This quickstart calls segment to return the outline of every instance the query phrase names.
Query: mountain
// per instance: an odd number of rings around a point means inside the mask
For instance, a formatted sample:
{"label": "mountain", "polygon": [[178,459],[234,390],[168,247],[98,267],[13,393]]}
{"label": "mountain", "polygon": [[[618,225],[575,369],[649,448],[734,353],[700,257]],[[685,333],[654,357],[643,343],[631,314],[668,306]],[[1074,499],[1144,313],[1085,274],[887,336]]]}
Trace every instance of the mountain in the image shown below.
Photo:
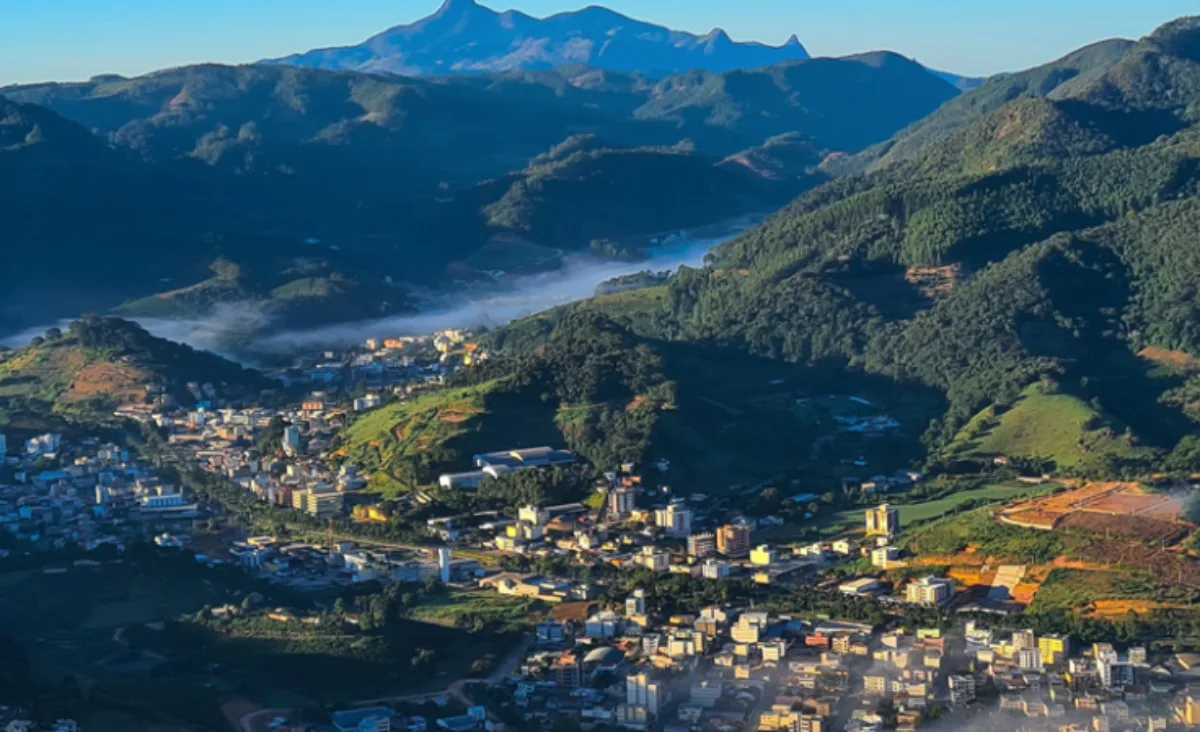
{"label": "mountain", "polygon": [[[733,172],[717,163],[784,133],[803,134],[817,161],[833,150],[855,151],[886,138],[956,95],[954,88],[898,56],[805,61],[747,72],[689,74],[655,81],[639,75],[582,68],[419,79],[272,66],[193,66],[128,79],[106,75],[81,83],[5,87],[0,162],[0,212],[6,223],[5,271],[27,273],[0,290],[0,315],[13,328],[125,305],[122,315],[198,315],[234,298],[264,305],[267,315],[295,322],[369,317],[406,307],[405,282],[439,286],[451,279],[448,265],[468,259],[498,234],[514,234],[556,250],[586,249],[592,241],[714,223],[725,217],[767,211],[821,179],[797,168],[786,180]],[[570,141],[591,136],[607,153],[532,174],[531,161]],[[651,208],[629,192],[652,180],[659,194],[688,191]],[[220,258],[236,264],[237,277],[214,278],[211,269]],[[496,215],[516,198],[518,216]]]}
{"label": "mountain", "polygon": [[[848,175],[802,195],[759,227],[718,248],[710,268],[681,271],[665,285],[597,300],[516,324],[493,339],[518,351],[538,342],[557,319],[582,309],[609,314],[645,338],[714,345],[821,371],[839,367],[845,387],[883,377],[895,385],[897,410],[910,410],[922,389],[937,392],[918,413],[930,467],[955,470],[974,458],[946,448],[983,439],[960,433],[972,425],[1010,431],[1027,415],[1061,407],[1100,416],[1081,425],[1079,443],[1062,464],[1035,452],[1010,456],[1078,475],[1135,475],[1164,466],[1194,471],[1199,382],[1192,372],[1164,364],[1189,363],[1200,353],[1200,298],[1188,279],[1200,258],[1195,232],[1200,223],[1200,17],[1169,23],[1132,46],[1118,41],[1089,48],[1023,77],[994,80],[941,109],[941,129],[901,157],[863,173]],[[1029,440],[1001,439],[991,441],[1034,452]],[[1075,415],[1057,415],[1062,424],[1077,422]],[[1007,420],[999,417],[1016,407],[1024,410]],[[1033,393],[1057,398],[1028,401]]]}
{"label": "mountain", "polygon": [[71,323],[64,332],[54,328],[22,348],[0,351],[0,426],[15,434],[52,428],[64,423],[111,424],[117,421],[112,412],[118,407],[153,403],[156,398],[176,399],[183,403],[194,403],[199,399],[190,388],[209,383],[220,400],[258,395],[261,390],[275,387],[275,383],[259,374],[213,354],[154,337],[135,324],[115,318],[89,316]]}
{"label": "mountain", "polygon": [[[1087,46],[1050,63],[1021,72],[999,76],[988,79],[949,102],[927,117],[901,131],[892,139],[871,147],[847,161],[839,161],[840,170],[856,172],[917,156],[929,145],[956,131],[964,129],[994,111],[1020,97],[1066,97],[1075,89],[1084,88],[1104,74],[1134,46],[1134,42],[1121,39],[1111,39]],[[957,80],[947,79],[958,86],[964,88]]]}
{"label": "mountain", "polygon": [[546,70],[565,65],[581,64],[611,71],[644,73],[656,77],[699,69],[716,72],[760,67],[810,58],[794,34],[782,47],[732,41],[724,31],[717,28],[703,37],[635,20],[605,8],[593,6],[540,19],[515,11],[497,12],[469,0],[447,0],[436,13],[412,24],[391,28],[356,46],[320,49],[262,62],[312,68],[421,76],[490,73],[519,70]]}

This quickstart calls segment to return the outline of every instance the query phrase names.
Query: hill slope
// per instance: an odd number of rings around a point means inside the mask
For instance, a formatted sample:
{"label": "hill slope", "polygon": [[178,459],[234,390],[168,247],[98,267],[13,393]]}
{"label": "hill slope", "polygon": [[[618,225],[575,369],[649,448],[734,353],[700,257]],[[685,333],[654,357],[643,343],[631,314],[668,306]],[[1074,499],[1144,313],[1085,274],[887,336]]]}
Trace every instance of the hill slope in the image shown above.
{"label": "hill slope", "polygon": [[56,420],[101,424],[114,422],[113,410],[121,406],[154,403],[155,399],[174,399],[186,404],[201,400],[192,391],[193,386],[211,385],[217,398],[227,399],[256,394],[274,384],[261,375],[215,355],[154,337],[133,323],[119,319],[90,316],[72,323],[65,333],[53,330],[25,347],[0,352],[0,426],[15,426],[14,431],[43,428]]}
{"label": "hill slope", "polygon": [[[580,136],[598,139],[610,154],[589,160],[582,185],[559,185],[572,174],[560,169],[551,190],[536,194],[531,218],[554,221],[535,243],[559,249],[585,248],[592,239],[656,233],[664,228],[715,223],[724,217],[767,210],[811,184],[799,172],[786,182],[736,175],[713,164],[787,130],[805,132],[816,157],[831,149],[854,149],[886,137],[956,94],[955,89],[902,59],[814,62],[729,76],[711,75],[653,83],[640,76],[575,69],[419,80],[283,67],[189,66],[130,79],[102,77],[78,84],[44,84],[4,88],[0,159],[0,208],[9,223],[4,268],[28,273],[0,292],[0,311],[14,328],[142,300],[128,314],[178,314],[234,297],[263,302],[292,322],[367,317],[404,308],[404,290],[384,285],[384,276],[435,285],[451,263],[468,258],[498,232],[530,233],[519,220],[513,230],[490,212],[520,179],[549,181],[530,161]],[[209,269],[220,256],[233,261],[246,273],[234,287],[211,281]],[[654,182],[665,200],[648,217],[642,196],[631,196],[631,183]],[[278,299],[278,291],[320,296]],[[49,254],[57,267],[42,266]]]}
{"label": "hill slope", "polygon": [[756,229],[719,248],[712,268],[681,272],[654,297],[645,297],[619,317],[645,336],[722,344],[766,357],[804,364],[842,363],[855,374],[879,374],[907,388],[930,385],[946,395],[946,410],[925,434],[927,447],[948,444],[979,410],[993,404],[1015,404],[1026,387],[1046,377],[1060,383],[1062,394],[1131,430],[1130,450],[1110,440],[1090,466],[1108,472],[1145,470],[1195,430],[1184,379],[1154,371],[1135,354],[1148,346],[1200,355],[1197,292],[1186,280],[1200,253],[1193,233],[1200,224],[1200,59],[1196,52],[1200,21],[1186,19],[1165,26],[1105,69],[1046,98],[1019,97],[957,131],[933,141],[911,159],[833,182],[802,196]]}

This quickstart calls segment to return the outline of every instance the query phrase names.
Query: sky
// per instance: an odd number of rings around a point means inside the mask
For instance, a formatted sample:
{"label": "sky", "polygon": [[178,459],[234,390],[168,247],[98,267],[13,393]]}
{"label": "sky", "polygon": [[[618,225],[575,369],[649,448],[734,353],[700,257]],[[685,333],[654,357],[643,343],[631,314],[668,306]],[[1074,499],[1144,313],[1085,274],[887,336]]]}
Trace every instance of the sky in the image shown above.
{"label": "sky", "polygon": [[[899,52],[933,68],[976,77],[1018,70],[1052,60],[1088,43],[1112,37],[1138,38],[1172,18],[1200,12],[1196,0],[926,0],[481,0],[498,11],[513,8],[539,17],[597,2],[635,18],[701,34],[721,26],[736,40],[757,40],[779,45],[794,32],[814,56],[831,56],[882,49]],[[0,84],[86,79],[101,72],[135,75],[158,69],[201,62],[244,63],[319,47],[355,44],[388,27],[409,22],[435,12],[441,0],[0,0]]]}

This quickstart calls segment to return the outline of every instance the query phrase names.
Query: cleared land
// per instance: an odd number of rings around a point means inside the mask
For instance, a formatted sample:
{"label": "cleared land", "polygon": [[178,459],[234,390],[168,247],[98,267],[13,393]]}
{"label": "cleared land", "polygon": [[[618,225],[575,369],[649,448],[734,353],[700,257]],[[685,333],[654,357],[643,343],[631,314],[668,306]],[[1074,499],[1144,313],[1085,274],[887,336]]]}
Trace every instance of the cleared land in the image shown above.
{"label": "cleared land", "polygon": [[1147,492],[1136,484],[1117,482],[1088,483],[1077,489],[1017,504],[1001,512],[999,520],[1013,525],[1042,530],[1065,528],[1155,542],[1173,542],[1181,539],[1193,528],[1179,519],[1184,504],[1180,498]]}

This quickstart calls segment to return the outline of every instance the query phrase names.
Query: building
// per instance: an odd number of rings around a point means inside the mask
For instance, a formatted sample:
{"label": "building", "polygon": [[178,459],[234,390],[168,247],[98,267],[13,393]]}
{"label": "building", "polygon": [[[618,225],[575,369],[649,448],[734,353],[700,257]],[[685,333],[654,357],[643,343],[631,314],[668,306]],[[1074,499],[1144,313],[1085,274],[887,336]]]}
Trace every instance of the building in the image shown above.
{"label": "building", "polygon": [[0,462],[7,454],[7,438],[5,434],[0,433]]}
{"label": "building", "polygon": [[439,547],[437,550],[437,560],[439,571],[439,575],[440,581],[444,584],[448,584],[451,577],[451,549],[448,547]]}
{"label": "building", "polygon": [[302,447],[301,434],[301,428],[297,425],[291,424],[284,428],[282,440],[282,446],[286,453],[293,456],[299,454]]}
{"label": "building", "polygon": [[907,585],[905,598],[907,603],[928,606],[935,606],[940,605],[950,599],[953,594],[953,583],[949,580],[930,576],[926,576]]}
{"label": "building", "polygon": [[638,588],[625,600],[625,615],[629,617],[646,616],[646,611],[645,590]]}
{"label": "building", "polygon": [[551,676],[558,686],[568,689],[574,689],[583,685],[583,670],[578,658],[574,655],[564,654],[554,661],[551,667]]}
{"label": "building", "polygon": [[689,536],[687,542],[687,551],[689,556],[696,558],[705,558],[715,553],[717,548],[716,543],[716,536],[712,533],[702,533]]}
{"label": "building", "polygon": [[1033,630],[1027,629],[1013,631],[1011,638],[1011,645],[1015,651],[1037,648],[1038,644],[1036,635]]}
{"label": "building", "polygon": [[467,471],[469,472],[443,474],[439,476],[438,481],[440,488],[447,490],[472,490],[479,487],[488,474],[482,471]]}
{"label": "building", "polygon": [[882,582],[876,578],[866,577],[846,582],[839,585],[839,592],[845,595],[858,597],[871,596],[881,593],[884,588]]}
{"label": "building", "polygon": [[664,700],[662,696],[662,686],[657,682],[651,681],[648,675],[643,673],[627,676],[626,683],[626,704],[632,707],[641,707],[651,716],[657,715]]}
{"label": "building", "polygon": [[636,509],[636,499],[637,493],[636,488],[630,487],[619,487],[611,490],[608,496],[608,513],[614,518],[621,518],[629,515]]}
{"label": "building", "polygon": [[900,522],[898,508],[885,503],[875,508],[866,510],[866,532],[868,537],[875,536],[884,536],[890,539],[895,538],[900,532]]}
{"label": "building", "polygon": [[648,569],[655,572],[661,572],[669,570],[670,566],[670,556],[667,552],[659,550],[651,546],[647,546],[642,548],[642,553],[635,557],[635,562]]}
{"label": "building", "polygon": [[375,409],[382,405],[382,400],[379,395],[371,394],[353,400],[352,407],[354,411],[365,411]]}
{"label": "building", "polygon": [[768,545],[764,544],[757,547],[750,553],[750,561],[752,565],[759,566],[769,566],[777,561],[776,551]]}
{"label": "building", "polygon": [[872,566],[886,569],[899,558],[899,551],[896,547],[890,546],[884,546],[873,549],[870,554]]}
{"label": "building", "polygon": [[335,491],[321,492],[313,490],[297,490],[292,493],[293,508],[318,518],[333,518],[342,515],[344,503],[344,495]]}
{"label": "building", "polygon": [[747,554],[751,549],[750,539],[751,529],[747,526],[735,524],[721,526],[716,532],[717,548],[720,553],[729,556],[741,556]]}
{"label": "building", "polygon": [[1120,689],[1134,684],[1134,666],[1127,662],[1116,661],[1106,657],[1096,662],[1101,684],[1107,689]]}
{"label": "building", "polygon": [[1069,654],[1069,636],[1058,634],[1048,634],[1039,638],[1037,647],[1041,654],[1043,663],[1050,666],[1063,662]]}
{"label": "building", "polygon": [[1040,650],[1036,648],[1030,648],[1018,650],[1017,657],[1018,666],[1021,670],[1030,671],[1041,671],[1043,668],[1043,658]]}
{"label": "building", "polygon": [[711,558],[705,560],[701,567],[701,575],[704,579],[713,580],[718,580],[729,576],[731,569],[728,563]]}
{"label": "building", "polygon": [[473,456],[473,462],[477,468],[483,468],[501,466],[513,469],[532,468],[541,468],[573,464],[576,460],[574,454],[566,450],[556,450],[549,447],[537,447],[535,448],[512,450],[481,454]]}
{"label": "building", "polygon": [[976,681],[974,675],[952,675],[948,679],[951,703],[956,705],[968,703],[976,700]]}
{"label": "building", "polygon": [[719,681],[700,681],[692,683],[690,690],[690,696],[691,702],[706,708],[710,708],[716,705],[717,701],[722,697],[724,690],[723,684]]}
{"label": "building", "polygon": [[530,505],[519,508],[518,516],[518,520],[535,526],[542,527],[548,524],[550,520],[549,512],[545,509]]}
{"label": "building", "polygon": [[670,502],[666,508],[655,510],[655,525],[664,529],[666,536],[673,538],[687,538],[691,533],[693,514],[682,499],[677,499]]}

